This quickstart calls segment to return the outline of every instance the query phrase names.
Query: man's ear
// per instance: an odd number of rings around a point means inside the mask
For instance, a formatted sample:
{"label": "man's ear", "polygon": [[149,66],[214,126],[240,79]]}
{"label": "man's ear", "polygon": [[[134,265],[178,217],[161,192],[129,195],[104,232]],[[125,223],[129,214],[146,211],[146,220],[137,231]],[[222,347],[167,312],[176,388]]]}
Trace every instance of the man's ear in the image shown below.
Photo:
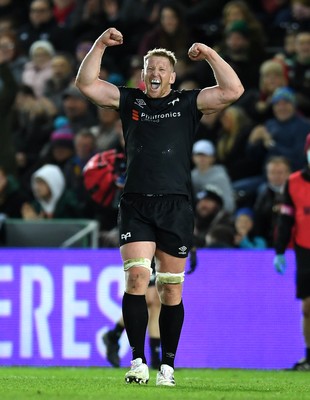
{"label": "man's ear", "polygon": [[177,73],[173,72],[170,77],[169,83],[172,84],[175,82],[176,78],[176,74]]}
{"label": "man's ear", "polygon": [[142,69],[141,72],[141,80],[144,81],[144,69]]}

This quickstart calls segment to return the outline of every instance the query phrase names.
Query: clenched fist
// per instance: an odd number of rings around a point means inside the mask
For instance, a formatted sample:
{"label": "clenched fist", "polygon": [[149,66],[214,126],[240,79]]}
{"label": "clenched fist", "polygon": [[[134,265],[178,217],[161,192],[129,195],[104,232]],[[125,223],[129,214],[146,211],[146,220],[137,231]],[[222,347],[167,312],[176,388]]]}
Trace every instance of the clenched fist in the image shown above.
{"label": "clenched fist", "polygon": [[97,43],[101,44],[104,46],[108,47],[112,46],[121,45],[123,42],[123,34],[114,28],[110,28],[105,31],[102,34],[97,40]]}

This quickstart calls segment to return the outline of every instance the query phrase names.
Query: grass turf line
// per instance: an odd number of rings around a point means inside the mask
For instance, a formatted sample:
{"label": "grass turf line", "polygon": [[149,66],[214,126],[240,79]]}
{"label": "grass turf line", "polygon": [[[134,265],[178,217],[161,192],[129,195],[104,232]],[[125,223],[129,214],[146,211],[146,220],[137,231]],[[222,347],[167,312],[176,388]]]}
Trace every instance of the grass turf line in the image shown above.
{"label": "grass turf line", "polygon": [[103,400],[107,399],[112,400],[158,400],[159,396],[164,400],[176,400],[180,399],[197,400],[270,400],[274,399],[281,400],[310,400],[310,372],[274,371],[227,369],[176,369],[175,375],[177,387],[155,387],[156,371],[150,370],[150,380],[147,385],[125,384],[124,376],[127,369],[99,368],[50,368],[14,367],[0,367],[0,400],[31,400],[35,399],[50,400]]}

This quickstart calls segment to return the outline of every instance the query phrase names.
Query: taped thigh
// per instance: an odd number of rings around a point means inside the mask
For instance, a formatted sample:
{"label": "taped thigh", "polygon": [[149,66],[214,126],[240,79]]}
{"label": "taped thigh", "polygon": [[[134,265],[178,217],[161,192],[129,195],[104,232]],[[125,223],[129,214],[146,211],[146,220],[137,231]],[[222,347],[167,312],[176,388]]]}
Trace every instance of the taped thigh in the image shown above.
{"label": "taped thigh", "polygon": [[183,282],[185,278],[185,274],[184,272],[180,273],[160,272],[156,272],[156,278],[159,283],[164,284],[179,284]]}
{"label": "taped thigh", "polygon": [[124,261],[124,271],[128,271],[130,268],[135,267],[143,267],[149,270],[150,274],[152,274],[151,261],[150,259],[141,257],[142,258],[135,258]]}

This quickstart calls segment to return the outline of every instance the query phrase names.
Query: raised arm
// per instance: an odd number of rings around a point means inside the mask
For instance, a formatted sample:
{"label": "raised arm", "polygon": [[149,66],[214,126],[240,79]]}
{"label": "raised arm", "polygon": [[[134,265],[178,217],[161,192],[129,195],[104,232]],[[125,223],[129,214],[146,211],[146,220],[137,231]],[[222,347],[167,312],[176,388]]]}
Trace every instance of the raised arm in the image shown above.
{"label": "raised arm", "polygon": [[91,100],[91,101],[99,106],[117,109],[119,106],[119,100],[120,96],[119,89],[114,85],[108,82],[99,79],[100,67],[102,58],[107,47],[112,46],[121,45],[123,42],[123,37],[121,33],[114,28],[109,28],[99,36],[82,62],[79,68],[76,79],[76,85],[83,94]]}
{"label": "raised arm", "polygon": [[212,69],[217,83],[215,86],[203,88],[197,98],[197,106],[199,110],[205,114],[209,114],[221,110],[238,99],[243,94],[244,90],[242,83],[233,69],[216,51],[202,43],[194,43],[188,51],[189,58],[193,61],[200,61],[204,60],[208,62]]}

